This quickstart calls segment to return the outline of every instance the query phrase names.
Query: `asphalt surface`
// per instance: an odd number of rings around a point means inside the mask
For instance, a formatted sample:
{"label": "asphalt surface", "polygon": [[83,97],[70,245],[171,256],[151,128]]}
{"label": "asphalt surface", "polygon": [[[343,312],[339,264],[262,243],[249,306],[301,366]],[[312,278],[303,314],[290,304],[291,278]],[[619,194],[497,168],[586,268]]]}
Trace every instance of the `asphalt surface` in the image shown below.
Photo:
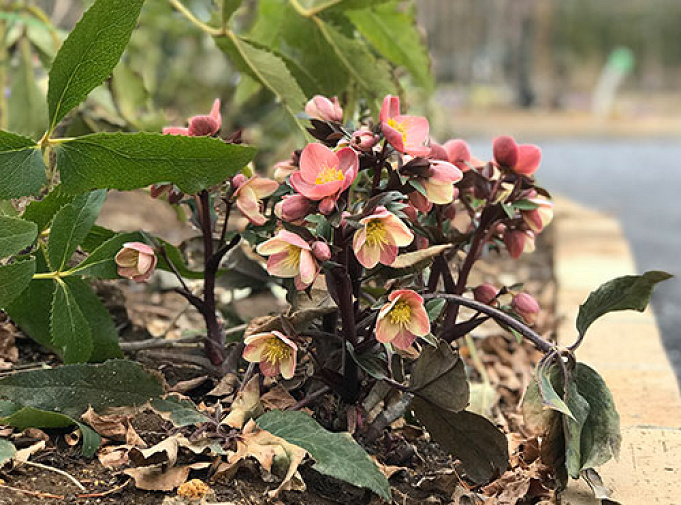
{"label": "asphalt surface", "polygon": [[[652,306],[662,333],[663,342],[678,379],[681,384],[681,142],[667,139],[643,139],[587,140],[581,139],[537,140],[522,138],[522,142],[533,142],[541,146],[543,153],[542,164],[536,175],[538,182],[552,193],[564,195],[576,201],[606,212],[618,219],[633,250],[639,273],[649,270],[665,270],[676,277],[657,286],[653,297]],[[472,152],[481,159],[491,158],[491,141],[481,142],[471,142]]]}

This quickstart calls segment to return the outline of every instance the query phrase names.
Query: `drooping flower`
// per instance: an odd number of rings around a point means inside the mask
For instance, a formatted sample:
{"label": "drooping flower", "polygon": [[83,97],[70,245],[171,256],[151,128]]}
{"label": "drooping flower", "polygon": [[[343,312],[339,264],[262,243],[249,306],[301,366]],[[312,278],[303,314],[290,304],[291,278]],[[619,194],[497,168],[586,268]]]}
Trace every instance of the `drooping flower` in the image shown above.
{"label": "drooping flower", "polygon": [[163,129],[163,134],[190,136],[213,136],[218,132],[221,126],[222,120],[220,112],[220,100],[216,99],[213,104],[211,111],[208,115],[201,115],[195,116],[189,119],[189,125],[187,128],[183,127],[167,127]]}
{"label": "drooping flower", "polygon": [[342,192],[352,184],[358,172],[359,162],[357,154],[352,148],[346,147],[335,152],[321,144],[313,143],[307,145],[301,154],[299,171],[295,172],[290,176],[289,181],[295,190],[310,200],[319,201],[319,208],[322,213],[329,214],[333,211],[336,201]]}
{"label": "drooping flower", "polygon": [[401,115],[399,110],[400,108],[399,97],[390,95],[387,95],[384,99],[381,111],[379,117],[382,132],[387,140],[398,152],[415,156],[427,156],[430,152],[430,147],[425,145],[427,141],[429,133],[429,123],[425,117]]}
{"label": "drooping flower", "polygon": [[317,95],[308,101],[305,107],[305,112],[313,118],[325,121],[338,122],[342,122],[343,118],[343,111],[336,96],[330,99],[321,95]]}
{"label": "drooping flower", "polygon": [[152,274],[157,263],[157,258],[153,248],[146,244],[138,242],[123,243],[123,247],[116,255],[114,260],[117,265],[117,270],[119,275],[139,283],[147,281]]}
{"label": "drooping flower", "polygon": [[362,218],[359,222],[363,227],[354,234],[353,241],[353,249],[360,264],[367,268],[373,268],[379,263],[386,265],[392,264],[396,259],[399,247],[407,246],[413,241],[414,235],[404,223],[396,216],[383,207],[379,206],[374,211],[372,215]]}
{"label": "drooping flower", "polygon": [[518,145],[512,136],[501,136],[494,139],[493,144],[493,155],[496,162],[499,166],[507,168],[520,175],[532,175],[539,167],[541,160],[541,150],[538,146],[529,144]]}
{"label": "drooping flower", "polygon": [[470,149],[467,143],[461,139],[453,139],[446,142],[443,147],[447,153],[448,161],[458,167],[463,172],[469,171],[471,169],[470,165],[477,168],[484,166],[484,162],[471,155]]}
{"label": "drooping flower", "polygon": [[430,325],[429,318],[424,306],[424,300],[419,294],[412,290],[394,290],[388,297],[389,302],[382,307],[377,318],[376,329],[376,338],[379,342],[386,343],[390,342],[399,349],[408,349],[417,337],[427,335],[430,331]]}
{"label": "drooping flower", "polygon": [[526,225],[535,233],[539,233],[552,221],[553,215],[553,205],[551,201],[545,198],[537,196],[537,197],[527,199],[531,202],[539,206],[538,207],[528,211],[522,211],[521,214]]}
{"label": "drooping flower", "polygon": [[533,252],[535,248],[534,237],[534,233],[530,231],[516,230],[506,230],[504,233],[503,240],[510,255],[513,259],[517,259],[521,256],[523,252]]}
{"label": "drooping flower", "polygon": [[274,237],[260,244],[255,251],[264,256],[269,256],[267,263],[267,271],[274,276],[285,278],[293,278],[297,288],[301,290],[306,288],[313,283],[319,272],[320,268],[314,256],[310,245],[298,235],[287,230],[280,230]]}
{"label": "drooping flower", "polygon": [[410,200],[415,207],[423,212],[428,212],[433,204],[443,205],[451,203],[458,195],[458,191],[454,184],[462,179],[463,173],[452,164],[444,161],[436,160],[431,160],[428,172],[428,176],[416,177],[417,182],[421,184],[425,191],[425,196],[418,191],[410,193]]}
{"label": "drooping flower", "polygon": [[513,297],[511,304],[512,310],[519,315],[529,324],[534,324],[540,311],[540,307],[537,301],[530,295],[526,293],[519,293]]}
{"label": "drooping flower", "polygon": [[242,355],[247,362],[259,363],[259,367],[264,376],[271,377],[277,376],[280,372],[284,379],[290,379],[294,376],[297,362],[297,353],[298,347],[290,338],[285,336],[277,330],[269,332],[251,335],[244,339],[245,347]]}
{"label": "drooping flower", "polygon": [[279,185],[276,181],[255,175],[247,180],[243,174],[237,174],[231,182],[237,187],[233,196],[235,200],[237,207],[250,222],[257,226],[261,226],[266,223],[266,219],[262,212],[262,204],[261,200],[271,195],[278,189]]}

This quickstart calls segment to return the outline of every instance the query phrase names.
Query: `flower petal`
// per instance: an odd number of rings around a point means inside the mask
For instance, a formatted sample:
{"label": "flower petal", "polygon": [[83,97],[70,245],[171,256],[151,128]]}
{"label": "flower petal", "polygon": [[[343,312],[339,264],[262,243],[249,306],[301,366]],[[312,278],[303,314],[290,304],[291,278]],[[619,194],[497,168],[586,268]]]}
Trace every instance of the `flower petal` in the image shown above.
{"label": "flower petal", "polygon": [[417,306],[412,306],[412,318],[407,326],[407,329],[416,336],[422,336],[427,335],[430,331],[430,323],[428,315],[423,305],[421,304]]}
{"label": "flower petal", "polygon": [[406,350],[410,348],[416,338],[417,337],[406,329],[401,329],[392,341],[392,344],[399,349]]}
{"label": "flower petal", "polygon": [[290,357],[279,362],[280,371],[283,378],[286,379],[291,379],[295,375],[296,365],[296,354],[297,353],[293,352]]}
{"label": "flower petal", "polygon": [[398,96],[386,95],[383,101],[382,107],[379,114],[379,122],[383,122],[389,119],[399,115],[400,101]]}
{"label": "flower petal", "polygon": [[290,183],[296,191],[311,200],[320,200],[328,196],[336,195],[343,188],[344,180],[331,181],[323,184],[314,184],[314,178],[312,183],[305,180],[301,172],[298,172],[294,172],[289,178]]}
{"label": "flower petal", "polygon": [[392,341],[398,333],[400,329],[400,325],[392,324],[389,317],[387,317],[377,322],[376,327],[376,338],[379,342],[383,343],[387,343]]}
{"label": "flower petal", "polygon": [[337,155],[330,149],[322,144],[316,143],[310,143],[303,150],[300,157],[300,171],[304,180],[313,185],[321,169],[327,167],[338,167],[339,163]]}
{"label": "flower petal", "polygon": [[395,245],[399,247],[403,247],[408,245],[412,242],[414,238],[413,234],[406,224],[394,215],[392,213],[389,217],[382,219],[382,221],[385,227],[387,234],[390,235]]}
{"label": "flower petal", "polygon": [[299,274],[299,264],[291,260],[291,253],[288,251],[272,254],[268,259],[266,268],[269,273],[276,276],[284,278],[292,278]]}
{"label": "flower petal", "polygon": [[390,244],[384,244],[380,251],[380,256],[379,260],[381,264],[388,265],[388,266],[395,262],[398,252],[398,247]]}
{"label": "flower petal", "polygon": [[263,178],[258,176],[254,176],[250,181],[246,183],[253,191],[258,199],[262,199],[271,195],[278,189],[279,183],[273,180],[267,178]]}
{"label": "flower petal", "polygon": [[366,268],[371,268],[375,267],[378,263],[380,258],[381,252],[380,247],[376,246],[372,246],[366,243],[360,248],[355,250],[355,254],[360,264]]}
{"label": "flower petal", "polygon": [[317,272],[317,264],[311,252],[305,250],[301,250],[300,257],[300,278],[302,283],[307,284],[311,284],[314,280],[316,276]]}
{"label": "flower petal", "polygon": [[526,144],[518,146],[517,162],[513,168],[514,173],[525,175],[531,175],[538,169],[541,161],[541,149],[535,145]]}
{"label": "flower petal", "polygon": [[389,144],[393,146],[398,152],[405,153],[405,147],[403,134],[396,129],[391,127],[384,121],[381,125],[382,132]]}

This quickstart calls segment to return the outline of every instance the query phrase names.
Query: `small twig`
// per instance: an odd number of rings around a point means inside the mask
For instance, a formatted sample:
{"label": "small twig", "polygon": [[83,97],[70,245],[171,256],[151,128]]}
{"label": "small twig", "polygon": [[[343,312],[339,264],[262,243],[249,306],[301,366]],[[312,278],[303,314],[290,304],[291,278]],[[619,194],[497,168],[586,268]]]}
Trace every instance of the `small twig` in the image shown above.
{"label": "small twig", "polygon": [[0,483],[0,488],[7,489],[16,492],[28,495],[43,498],[51,498],[56,499],[65,500],[66,496],[64,495],[59,495],[29,490],[18,488],[4,484]]}
{"label": "small twig", "polygon": [[[189,335],[173,339],[166,339],[156,338],[143,340],[135,342],[123,342],[120,344],[121,350],[130,352],[149,349],[162,348],[169,348],[179,344],[198,342],[204,339],[206,335],[201,334],[197,335]],[[247,328],[247,324],[243,324],[231,328],[225,331],[226,336],[234,335],[243,331]]]}
{"label": "small twig", "polygon": [[86,491],[86,489],[76,478],[64,471],[47,465],[30,461],[23,461],[22,464],[35,467],[44,470],[53,472],[63,476],[68,479],[82,491]]}
{"label": "small twig", "polygon": [[331,391],[331,388],[326,385],[321,387],[321,388],[302,399],[298,402],[287,409],[288,410],[295,411],[299,410],[303,408],[318,398]]}
{"label": "small twig", "polygon": [[106,491],[100,493],[96,493],[76,494],[76,498],[80,499],[87,498],[98,498],[110,495],[120,491],[126,487],[132,481],[131,477],[122,484]]}
{"label": "small twig", "polygon": [[249,362],[249,364],[247,368],[245,373],[238,391],[240,394],[244,390],[255,369],[256,363],[254,362]]}

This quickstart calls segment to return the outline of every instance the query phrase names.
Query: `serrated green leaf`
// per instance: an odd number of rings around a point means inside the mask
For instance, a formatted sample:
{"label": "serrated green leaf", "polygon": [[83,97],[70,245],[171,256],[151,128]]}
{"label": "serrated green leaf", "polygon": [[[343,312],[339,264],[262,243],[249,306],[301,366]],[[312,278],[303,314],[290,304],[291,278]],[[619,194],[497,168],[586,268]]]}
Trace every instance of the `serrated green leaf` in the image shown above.
{"label": "serrated green leaf", "polygon": [[591,324],[600,317],[607,313],[615,311],[628,310],[644,311],[649,302],[656,284],[672,277],[672,275],[662,271],[650,271],[638,276],[634,275],[620,277],[607,282],[591,293],[585,302],[579,308],[576,324],[579,334],[584,335]]}
{"label": "serrated green leaf", "polygon": [[45,131],[47,124],[47,109],[44,94],[37,85],[33,65],[31,46],[28,37],[22,37],[18,43],[19,53],[19,64],[12,74],[11,95],[8,105],[9,129],[19,134],[33,138],[37,138]]}
{"label": "serrated green leaf", "polygon": [[81,309],[75,299],[71,290],[65,282],[56,282],[53,296],[50,322],[52,341],[54,345],[60,349],[62,357],[65,363],[82,363],[88,361],[93,351],[92,333]]}
{"label": "serrated green leaf", "polygon": [[125,243],[130,242],[144,242],[144,234],[137,232],[118,234],[106,241],[94,250],[86,259],[71,270],[73,274],[77,274],[81,276],[105,279],[118,279],[117,266],[114,259],[115,255],[120,251]]}
{"label": "serrated green leaf", "polygon": [[0,216],[0,259],[8,257],[18,253],[32,244],[37,236],[38,230],[35,223],[18,218],[10,217]]}
{"label": "serrated green leaf", "polygon": [[243,0],[222,0],[221,17],[223,27],[227,24],[235,12],[240,6]]}
{"label": "serrated green leaf", "polygon": [[80,245],[85,252],[91,253],[107,241],[113,238],[118,234],[112,230],[95,224]]}
{"label": "serrated green leaf", "polygon": [[163,386],[159,377],[146,372],[140,364],[125,360],[111,360],[101,364],[84,364],[66,365],[51,369],[34,370],[0,378],[0,398],[23,405],[64,414],[77,419],[91,406],[95,411],[103,413],[110,407],[125,406],[141,406],[163,394]]}
{"label": "serrated green leaf", "polygon": [[35,258],[19,261],[9,264],[0,266],[0,308],[7,309],[10,304],[24,292],[29,285],[35,272]]}
{"label": "serrated green leaf", "polygon": [[62,142],[55,149],[65,192],[78,193],[97,188],[128,190],[140,188],[154,183],[170,182],[178,186],[184,193],[193,194],[223,181],[236,173],[254,158],[256,150],[249,146],[228,144],[216,138],[179,136],[148,133],[97,133]]}
{"label": "serrated green leaf", "polygon": [[0,131],[0,199],[8,199],[37,194],[46,181],[45,170],[42,153],[34,141],[29,138],[4,131]]}
{"label": "serrated green leaf", "polygon": [[405,10],[400,9],[398,1],[393,1],[380,5],[371,4],[369,9],[347,11],[346,14],[358,30],[376,49],[383,56],[396,65],[405,67],[419,85],[430,93],[434,88],[434,80],[430,70],[430,59],[427,46],[424,42],[424,38],[417,26],[414,5],[410,2],[409,8]]}
{"label": "serrated green leaf", "polygon": [[303,109],[306,98],[303,92],[282,59],[270,51],[234,34],[229,34],[215,38],[216,43],[220,49],[231,57],[237,67],[257,81],[275,95],[300,129],[305,134],[305,129],[296,116]]}
{"label": "serrated green leaf", "polygon": [[87,235],[97,218],[106,197],[106,190],[98,190],[78,197],[73,202],[60,209],[54,217],[50,231],[48,247],[48,262],[53,271],[63,271],[67,269],[67,263],[82,241]]}
{"label": "serrated green leaf", "polygon": [[2,467],[5,463],[13,458],[16,453],[16,449],[14,445],[8,440],[4,438],[0,438],[0,467]]}
{"label": "serrated green leaf", "polygon": [[65,194],[60,185],[57,186],[41,200],[34,200],[29,203],[21,217],[26,220],[36,223],[39,233],[48,228],[56,213],[64,206],[72,203],[76,196],[74,195]]}
{"label": "serrated green leaf", "polygon": [[135,27],[144,0],[96,0],[84,15],[62,45],[54,60],[49,75],[49,84],[47,97],[50,123],[49,131],[53,130],[57,123],[73,108],[83,101],[90,92],[107,78],[120,58],[130,38],[132,31]]}
{"label": "serrated green leaf", "polygon": [[270,411],[258,418],[257,423],[261,428],[293,444],[305,449],[316,462],[313,468],[324,475],[328,475],[356,486],[369,489],[384,499],[390,501],[391,497],[390,484],[367,454],[352,438],[349,433],[333,433],[326,430],[307,414],[296,411]]}

